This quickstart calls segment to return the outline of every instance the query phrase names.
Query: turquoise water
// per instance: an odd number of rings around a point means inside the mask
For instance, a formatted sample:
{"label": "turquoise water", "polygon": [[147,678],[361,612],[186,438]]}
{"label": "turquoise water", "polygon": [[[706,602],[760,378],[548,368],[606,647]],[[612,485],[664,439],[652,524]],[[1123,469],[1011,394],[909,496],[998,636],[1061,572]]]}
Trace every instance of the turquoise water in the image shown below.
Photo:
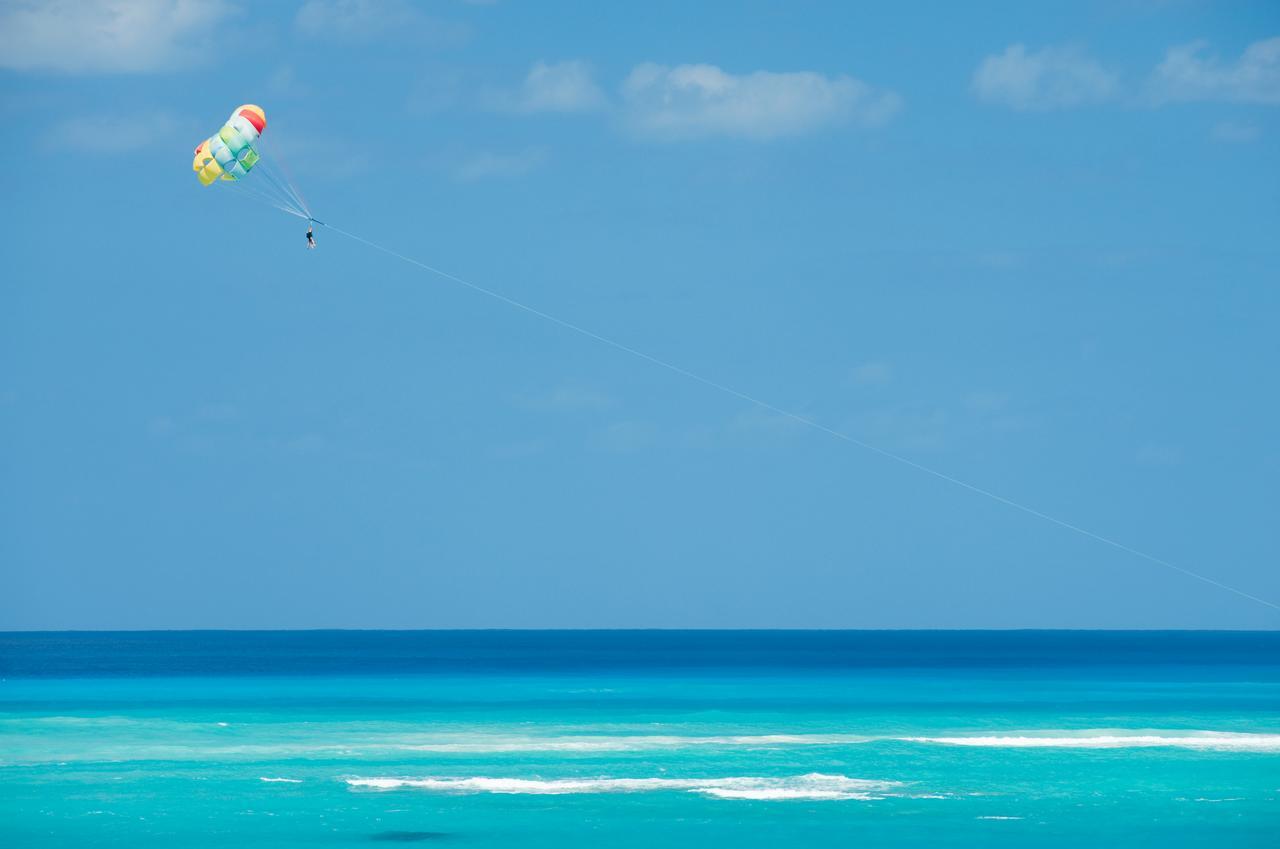
{"label": "turquoise water", "polygon": [[393,843],[487,847],[882,847],[1275,846],[1280,832],[1280,634],[718,632],[308,632],[302,633],[0,634],[0,846],[365,847]]}

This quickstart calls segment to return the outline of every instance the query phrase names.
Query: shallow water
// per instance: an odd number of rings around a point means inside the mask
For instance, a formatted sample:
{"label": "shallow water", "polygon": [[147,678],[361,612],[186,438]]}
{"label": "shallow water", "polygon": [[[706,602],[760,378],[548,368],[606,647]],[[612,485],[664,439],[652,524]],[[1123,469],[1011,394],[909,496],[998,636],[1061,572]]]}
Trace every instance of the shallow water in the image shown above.
{"label": "shallow water", "polygon": [[1280,829],[1280,633],[901,632],[274,632],[270,633],[0,634],[0,843],[6,846],[367,846],[389,843],[471,846],[765,847],[908,846],[1272,846]]}

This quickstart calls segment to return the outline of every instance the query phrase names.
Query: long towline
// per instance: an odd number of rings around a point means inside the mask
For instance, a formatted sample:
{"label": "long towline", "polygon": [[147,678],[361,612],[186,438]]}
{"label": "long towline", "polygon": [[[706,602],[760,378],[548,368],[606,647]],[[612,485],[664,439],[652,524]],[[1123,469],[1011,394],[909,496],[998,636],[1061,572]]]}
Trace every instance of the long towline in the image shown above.
{"label": "long towline", "polygon": [[1280,611],[1280,605],[1089,530],[929,467],[751,395],[609,338],[492,290],[402,254],[333,225],[309,219],[315,223],[346,237],[511,306],[598,342],[744,401],[901,464],[1136,557],[1164,567],[1270,608]]}

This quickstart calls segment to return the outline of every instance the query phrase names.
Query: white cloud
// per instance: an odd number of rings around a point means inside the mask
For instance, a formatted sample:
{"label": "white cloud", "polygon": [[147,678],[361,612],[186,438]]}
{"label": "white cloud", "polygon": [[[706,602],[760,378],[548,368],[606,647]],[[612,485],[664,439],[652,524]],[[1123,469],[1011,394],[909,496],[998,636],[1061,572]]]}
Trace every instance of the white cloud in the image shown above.
{"label": "white cloud", "polygon": [[1014,410],[1011,398],[1006,393],[989,391],[970,392],[963,400],[968,425],[978,433],[989,431],[1008,433],[1024,430],[1032,423],[1026,416]]}
{"label": "white cloud", "polygon": [[869,362],[857,366],[853,369],[852,376],[855,383],[863,385],[882,384],[890,382],[892,378],[892,369],[887,363],[879,362]]}
{"label": "white cloud", "polygon": [[622,420],[611,424],[592,438],[592,446],[598,450],[617,453],[632,453],[642,450],[654,442],[657,435],[657,429],[652,423],[634,420]]}
{"label": "white cloud", "polygon": [[245,414],[237,404],[225,402],[206,402],[181,415],[157,415],[146,424],[149,435],[162,438],[178,438],[185,441],[188,447],[207,443],[213,437],[226,431],[244,420]]}
{"label": "white cloud", "polygon": [[49,148],[108,155],[136,154],[146,146],[176,139],[177,121],[169,115],[159,113],[148,115],[104,115],[84,116],[68,119],[54,126],[45,138]]}
{"label": "white cloud", "polygon": [[1022,253],[1006,250],[990,250],[988,251],[979,251],[973,255],[973,261],[981,267],[1003,271],[1017,269],[1024,265],[1026,258]]}
{"label": "white cloud", "polygon": [[1251,43],[1237,61],[1224,64],[1215,56],[1206,55],[1206,43],[1198,42],[1170,48],[1151,78],[1151,94],[1157,102],[1204,100],[1274,104],[1280,104],[1280,36]]}
{"label": "white cloud", "polygon": [[348,179],[367,173],[372,163],[379,155],[377,149],[367,142],[363,145],[353,146],[348,138],[342,135],[323,132],[308,132],[308,127],[296,126],[287,134],[276,134],[271,137],[269,150],[272,155],[284,159],[302,178],[305,185],[307,174],[323,174],[326,179]]}
{"label": "white cloud", "polygon": [[444,42],[459,41],[465,34],[465,27],[430,17],[404,0],[306,0],[295,16],[294,22],[297,30],[304,35],[312,38],[337,41],[362,42],[393,36],[434,39]]}
{"label": "white cloud", "polygon": [[529,439],[511,442],[501,443],[490,446],[488,452],[491,457],[501,460],[517,460],[535,456],[545,453],[547,449],[547,441],[540,439]]}
{"label": "white cloud", "polygon": [[207,58],[219,24],[238,10],[222,0],[11,0],[0,4],[0,67],[26,71],[137,73],[192,66]]}
{"label": "white cloud", "polygon": [[772,412],[756,405],[735,415],[729,422],[730,432],[751,436],[765,435],[770,436],[787,436],[806,433],[807,425],[795,416]]}
{"label": "white cloud", "polygon": [[973,75],[972,89],[978,99],[1022,110],[1049,110],[1083,105],[1104,101],[1114,96],[1118,88],[1118,78],[1095,60],[1075,48],[1067,47],[1049,47],[1029,52],[1023,44],[1013,44],[1002,53],[984,58]]}
{"label": "white cloud", "polygon": [[236,404],[227,402],[207,402],[200,405],[196,410],[195,417],[200,420],[214,422],[233,422],[242,418],[242,411]]}
{"label": "white cloud", "polygon": [[1006,409],[1009,404],[1009,395],[999,392],[982,391],[968,393],[963,400],[965,406],[969,411],[977,413],[997,413]]}
{"label": "white cloud", "polygon": [[175,424],[172,418],[168,416],[158,416],[151,419],[147,425],[147,430],[149,434],[159,437],[167,437],[173,435],[175,428]]}
{"label": "white cloud", "polygon": [[523,175],[535,169],[547,160],[547,152],[541,148],[533,148],[513,153],[502,153],[487,151],[479,151],[471,154],[454,167],[453,174],[455,178],[464,182],[497,177],[510,177]]}
{"label": "white cloud", "polygon": [[1223,121],[1214,125],[1210,134],[1214,141],[1237,144],[1250,143],[1257,140],[1261,135],[1259,128],[1255,125],[1233,121]]}
{"label": "white cloud", "polygon": [[433,68],[422,76],[412,87],[406,103],[407,109],[413,113],[423,115],[433,115],[447,110],[457,105],[463,96],[464,91],[465,75],[457,68]]}
{"label": "white cloud", "polygon": [[575,112],[592,110],[605,104],[605,97],[595,82],[591,69],[586,63],[579,61],[566,61],[552,64],[537,62],[528,73],[519,91],[509,104],[516,112]]}
{"label": "white cloud", "polygon": [[952,425],[951,418],[944,409],[910,405],[902,406],[889,406],[862,411],[855,416],[851,429],[856,435],[892,450],[909,451],[936,451],[946,447],[948,431]]}
{"label": "white cloud", "polygon": [[265,78],[267,90],[275,96],[284,97],[304,97],[310,92],[310,87],[300,80],[293,67],[288,65],[278,67]]}
{"label": "white cloud", "polygon": [[403,25],[413,23],[416,16],[416,10],[399,0],[307,0],[297,11],[294,21],[296,28],[305,35],[321,38],[344,38],[352,40],[367,40]]}
{"label": "white cloud", "polygon": [[544,394],[527,394],[519,396],[516,400],[521,405],[532,409],[545,410],[601,410],[610,409],[618,405],[617,399],[602,392],[571,385],[564,385]]}
{"label": "white cloud", "polygon": [[710,64],[670,66],[648,63],[637,66],[623,83],[624,121],[637,134],[659,140],[679,140],[718,136],[729,136],[760,140],[799,135],[843,122],[875,127],[888,121],[900,108],[900,97],[845,75],[830,77],[811,72],[774,73],[765,70],[736,76]]}

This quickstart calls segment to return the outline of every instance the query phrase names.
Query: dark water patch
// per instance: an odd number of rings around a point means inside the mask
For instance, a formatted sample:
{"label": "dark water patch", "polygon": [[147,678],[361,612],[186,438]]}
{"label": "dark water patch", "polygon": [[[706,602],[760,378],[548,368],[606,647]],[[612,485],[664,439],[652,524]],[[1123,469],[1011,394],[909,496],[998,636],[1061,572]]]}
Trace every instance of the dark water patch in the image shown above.
{"label": "dark water patch", "polygon": [[1083,668],[1127,678],[1134,669],[1196,670],[1196,676],[1246,680],[1274,680],[1280,673],[1280,632],[939,631],[280,631],[258,632],[175,631],[169,632],[48,632],[0,633],[0,678],[224,676],[284,676],[525,673],[597,674],[603,671],[715,673],[875,670],[1030,670],[1073,674]]}

